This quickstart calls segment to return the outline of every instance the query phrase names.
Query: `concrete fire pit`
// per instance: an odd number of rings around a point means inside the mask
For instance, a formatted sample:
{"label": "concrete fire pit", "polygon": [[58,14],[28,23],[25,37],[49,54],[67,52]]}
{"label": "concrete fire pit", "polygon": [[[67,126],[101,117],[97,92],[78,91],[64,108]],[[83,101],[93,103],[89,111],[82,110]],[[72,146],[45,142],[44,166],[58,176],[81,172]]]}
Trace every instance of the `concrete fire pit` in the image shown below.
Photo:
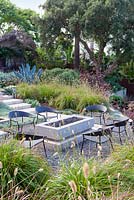
{"label": "concrete fire pit", "polygon": [[93,127],[94,123],[94,119],[90,117],[87,117],[78,115],[74,115],[68,116],[69,115],[65,116],[61,119],[55,119],[50,122],[46,122],[42,123],[36,125],[36,135],[43,136],[47,138],[46,140],[48,144],[49,143],[56,145],[62,145],[63,148],[71,144],[70,143],[70,142],[75,140],[76,143],[78,143],[82,141],[82,132],[83,132]]}

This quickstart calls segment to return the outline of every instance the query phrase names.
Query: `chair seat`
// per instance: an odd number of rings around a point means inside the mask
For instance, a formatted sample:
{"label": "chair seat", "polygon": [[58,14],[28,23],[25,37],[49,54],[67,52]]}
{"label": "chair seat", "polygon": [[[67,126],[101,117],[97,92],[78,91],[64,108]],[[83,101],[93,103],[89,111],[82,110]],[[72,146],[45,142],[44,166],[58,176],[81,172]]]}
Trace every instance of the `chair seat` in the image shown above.
{"label": "chair seat", "polygon": [[48,119],[55,118],[53,117],[57,118],[57,113],[53,113],[49,112],[46,114],[46,112],[42,112],[44,113],[39,113],[39,116],[44,117],[46,117]]}
{"label": "chair seat", "polygon": [[[98,143],[98,139],[96,135],[96,137],[94,136],[85,136],[86,139],[91,141],[92,142]],[[101,143],[104,143],[108,141],[110,139],[108,137],[104,136],[102,136],[101,139]]]}
{"label": "chair seat", "polygon": [[111,132],[114,127],[115,126],[108,126],[95,124],[94,127],[87,131],[83,133],[83,139],[81,148],[81,152],[82,154],[82,150],[84,145],[84,141],[87,140],[97,143],[96,144],[97,147],[99,143],[100,146],[101,144],[106,142],[109,141],[111,145],[111,146],[113,150],[113,147],[111,137],[111,135],[112,137]]}
{"label": "chair seat", "polygon": [[[17,126],[19,124],[19,126],[22,126],[22,125],[29,125],[30,124],[33,123],[33,119],[26,119],[22,122],[22,120],[21,119],[19,119],[15,121],[12,121],[12,124],[13,126]],[[16,123],[16,122],[18,122]],[[19,123],[17,124],[17,123]]]}

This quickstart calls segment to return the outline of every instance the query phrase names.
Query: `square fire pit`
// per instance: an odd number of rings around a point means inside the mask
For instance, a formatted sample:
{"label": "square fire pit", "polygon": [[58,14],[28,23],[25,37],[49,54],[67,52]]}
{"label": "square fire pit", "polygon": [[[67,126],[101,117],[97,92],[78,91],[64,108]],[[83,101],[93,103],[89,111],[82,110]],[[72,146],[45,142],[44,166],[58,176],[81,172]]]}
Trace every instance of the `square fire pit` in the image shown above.
{"label": "square fire pit", "polygon": [[69,141],[77,140],[78,143],[82,141],[82,132],[86,131],[94,126],[94,119],[90,117],[88,117],[77,115],[65,116],[61,119],[55,119],[49,122],[47,122],[41,123],[36,125],[36,134],[47,138],[47,142],[54,143],[59,145],[65,143],[66,143]]}

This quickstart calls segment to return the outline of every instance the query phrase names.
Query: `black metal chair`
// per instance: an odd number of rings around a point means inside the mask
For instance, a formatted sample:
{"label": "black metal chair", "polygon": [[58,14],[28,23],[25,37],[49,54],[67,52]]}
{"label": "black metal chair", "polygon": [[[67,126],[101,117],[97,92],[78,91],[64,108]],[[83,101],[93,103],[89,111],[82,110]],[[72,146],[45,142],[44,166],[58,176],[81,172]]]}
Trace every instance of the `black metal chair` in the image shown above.
{"label": "black metal chair", "polygon": [[[46,121],[50,118],[55,118],[55,116],[58,120],[58,116],[60,112],[53,108],[46,106],[37,106],[35,109],[37,116],[37,123],[40,115],[42,117],[44,118],[44,121]],[[54,113],[56,114],[50,117],[49,115],[48,117],[48,113]]]}
{"label": "black metal chair", "polygon": [[28,124],[32,124],[34,127],[35,129],[36,116],[30,113],[22,111],[16,110],[12,111],[10,111],[8,115],[9,120],[9,124],[10,128],[12,126],[17,126],[17,130],[18,132],[22,132],[23,126]]}
{"label": "black metal chair", "polygon": [[[127,129],[125,128],[127,128],[127,124],[129,119],[128,118],[123,120],[117,121],[118,120],[113,120],[113,124],[111,125],[114,125],[113,133],[118,133],[119,135],[120,142],[122,145],[122,140],[121,136],[122,132],[123,134],[124,132],[128,139]],[[115,130],[116,129],[118,130]]]}
{"label": "black metal chair", "polygon": [[[111,146],[113,150],[112,137],[112,131],[114,127],[115,126],[105,126],[105,125],[99,128],[99,127],[94,128],[96,127],[95,126],[90,130],[85,132],[82,134],[83,138],[81,148],[81,154],[84,146],[84,142],[87,140],[91,141],[96,143],[96,148],[98,145],[99,144],[100,145],[105,142],[109,141],[111,145]],[[96,137],[94,141],[92,138],[92,137]],[[104,140],[102,140],[102,136],[103,137],[105,136]]]}
{"label": "black metal chair", "polygon": [[[22,139],[25,138],[24,143],[28,142],[28,146],[27,144],[26,147],[32,148],[33,147],[42,142],[43,144],[45,154],[47,157],[46,150],[46,149],[44,141],[44,137],[40,136],[30,135],[23,133],[22,134],[24,124],[25,125],[32,124],[34,127],[35,129],[36,116],[30,113],[29,113],[22,111],[15,110],[15,111],[8,112],[10,113],[8,114],[9,120],[9,125],[10,127],[15,126],[18,128],[14,131],[14,130],[11,131],[13,134],[13,136],[20,140],[24,140]],[[8,131],[10,132],[10,130]],[[25,144],[23,145],[25,146]]]}
{"label": "black metal chair", "polygon": [[104,122],[104,125],[106,123],[105,120],[105,114],[107,111],[107,107],[106,107],[102,105],[90,105],[85,108],[84,109],[84,113],[86,114],[90,113],[90,116],[93,117],[98,117],[100,122],[101,125],[102,123],[102,118]]}

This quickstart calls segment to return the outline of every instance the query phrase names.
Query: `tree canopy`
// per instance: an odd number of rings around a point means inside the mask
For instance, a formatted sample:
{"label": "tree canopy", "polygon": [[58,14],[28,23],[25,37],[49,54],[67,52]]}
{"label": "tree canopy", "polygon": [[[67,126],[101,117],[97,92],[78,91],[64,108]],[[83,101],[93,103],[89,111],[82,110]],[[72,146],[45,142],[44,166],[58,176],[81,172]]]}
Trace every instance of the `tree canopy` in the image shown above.
{"label": "tree canopy", "polygon": [[26,62],[30,62],[31,58],[30,58],[32,54],[32,60],[33,58],[33,54],[35,54],[35,49],[36,47],[35,42],[39,42],[39,34],[37,28],[37,26],[35,22],[37,17],[38,16],[36,12],[29,9],[22,9],[17,7],[8,0],[0,0],[0,57],[1,59],[5,58],[5,63],[11,62],[10,60],[16,59],[21,57],[23,58],[19,60],[25,60]]}
{"label": "tree canopy", "polygon": [[[64,32],[64,36],[69,35],[75,40],[74,60],[76,61],[74,63],[78,68],[79,64],[79,46],[80,42],[88,53],[94,65],[98,70],[102,67],[103,63],[103,56],[106,50],[113,54],[114,60],[112,60],[110,64],[116,65],[117,63],[124,62],[128,61],[128,59],[133,59],[134,43],[134,5],[134,0],[77,0],[79,1],[71,0],[57,0],[53,1],[51,0],[47,0],[43,6],[44,10],[44,15],[40,21],[40,25],[42,44],[46,47],[55,45],[58,37]],[[93,40],[97,47],[96,49],[91,49],[89,46],[89,41],[91,39]]]}
{"label": "tree canopy", "polygon": [[22,30],[26,32],[31,35],[34,39],[36,39],[38,38],[37,33],[38,35],[37,27],[34,18],[38,17],[37,16],[37,13],[29,9],[24,9],[18,8],[8,0],[0,0],[0,33],[1,37],[2,35],[15,29],[16,30]]}

